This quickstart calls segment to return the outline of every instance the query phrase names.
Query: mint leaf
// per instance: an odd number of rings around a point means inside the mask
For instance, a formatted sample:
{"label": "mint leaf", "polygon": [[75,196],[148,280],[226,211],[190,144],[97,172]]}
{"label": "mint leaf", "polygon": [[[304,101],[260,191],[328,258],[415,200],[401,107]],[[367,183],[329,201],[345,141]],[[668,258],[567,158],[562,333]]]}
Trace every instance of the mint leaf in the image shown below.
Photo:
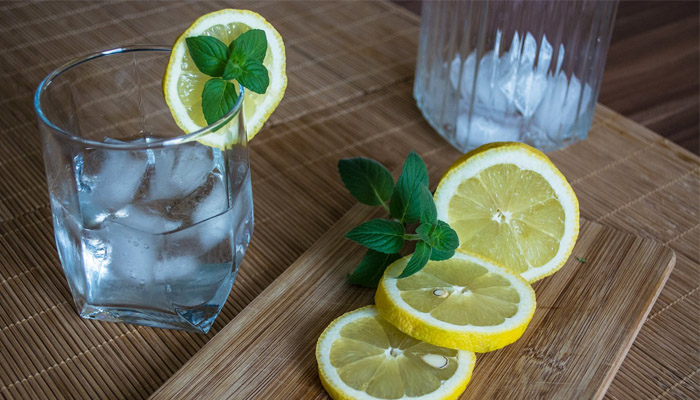
{"label": "mint leaf", "polygon": [[225,68],[223,72],[222,79],[227,80],[238,79],[242,74],[242,69],[239,64],[234,61],[230,58],[226,62]]}
{"label": "mint leaf", "polygon": [[267,48],[267,42],[265,32],[259,29],[252,29],[238,36],[231,48],[233,57],[242,64],[246,60],[258,61],[258,63],[262,63],[266,54]]}
{"label": "mint leaf", "polygon": [[422,240],[426,242],[430,243],[431,237],[431,233],[433,229],[433,225],[428,223],[421,223],[416,229],[416,233],[419,237]]}
{"label": "mint leaf", "polygon": [[241,72],[240,76],[236,78],[241,85],[250,90],[256,93],[263,94],[265,93],[269,84],[269,76],[266,67],[260,62],[253,60],[246,60],[241,66]]}
{"label": "mint leaf", "polygon": [[439,251],[446,252],[455,250],[459,245],[459,240],[457,234],[446,222],[439,220],[430,233],[430,240],[427,241],[433,248]]}
{"label": "mint leaf", "polygon": [[372,206],[380,205],[384,205],[390,198],[394,188],[394,183],[393,178],[388,170],[381,164],[373,160],[362,157],[343,159],[339,160],[338,165],[339,173],[344,184],[350,193],[361,203]]}
{"label": "mint leaf", "polygon": [[366,287],[376,288],[387,266],[389,265],[401,257],[399,254],[386,254],[369,249],[368,250],[361,262],[355,269],[352,274],[348,274],[347,278],[350,283]]}
{"label": "mint leaf", "polygon": [[408,263],[398,278],[404,278],[412,275],[421,270],[427,263],[430,258],[431,254],[431,248],[429,244],[421,240],[417,242],[415,250]]}
{"label": "mint leaf", "polygon": [[430,260],[436,261],[440,261],[447,260],[453,257],[455,253],[455,250],[447,251],[441,251],[434,248],[433,248],[430,256]]}
{"label": "mint leaf", "polygon": [[186,38],[186,43],[190,56],[199,70],[203,73],[213,77],[222,77],[226,63],[229,57],[229,51],[226,45],[216,38],[209,36],[197,36]]}
{"label": "mint leaf", "polygon": [[416,233],[422,241],[424,241],[432,247],[436,251],[440,253],[434,256],[440,258],[445,257],[449,258],[453,255],[455,250],[459,245],[459,240],[456,233],[448,224],[443,221],[439,221],[434,225],[423,223],[416,228]]}
{"label": "mint leaf", "polygon": [[206,82],[202,94],[202,105],[204,116],[208,124],[212,124],[220,119],[233,109],[237,99],[237,93],[234,84],[218,78],[214,78]]}
{"label": "mint leaf", "polygon": [[421,185],[428,186],[428,174],[425,164],[418,154],[411,150],[404,164],[402,172],[398,180],[390,201],[390,211],[392,216],[402,222],[414,222],[419,220],[421,213]]}
{"label": "mint leaf", "polygon": [[427,223],[432,225],[437,222],[437,212],[433,197],[426,185],[420,185],[420,194],[421,209],[420,222]]}
{"label": "mint leaf", "polygon": [[404,244],[404,236],[405,232],[403,224],[398,222],[380,219],[376,219],[365,222],[346,233],[345,237],[373,250],[387,254],[396,253],[400,251]]}

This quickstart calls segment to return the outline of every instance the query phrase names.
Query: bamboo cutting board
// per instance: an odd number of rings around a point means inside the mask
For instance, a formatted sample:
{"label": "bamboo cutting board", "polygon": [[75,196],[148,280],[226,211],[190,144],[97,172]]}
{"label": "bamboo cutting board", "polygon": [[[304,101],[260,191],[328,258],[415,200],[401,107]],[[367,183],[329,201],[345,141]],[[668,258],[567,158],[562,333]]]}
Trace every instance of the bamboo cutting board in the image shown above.
{"label": "bamboo cutting board", "polygon": [[[462,399],[597,399],[603,396],[675,264],[675,254],[662,245],[588,221],[582,221],[580,236],[572,255],[562,270],[534,285],[537,295],[537,310],[523,337],[506,348],[479,356],[471,381]],[[343,239],[343,233],[378,213],[368,207],[356,205],[218,334],[153,395],[154,399],[205,399],[221,398],[244,399],[322,399],[327,397],[318,378],[314,352],[316,341],[323,329],[334,319],[344,313],[373,302],[373,290],[353,287],[344,279],[365,253],[356,245]],[[577,261],[575,257],[585,257],[586,264]]]}

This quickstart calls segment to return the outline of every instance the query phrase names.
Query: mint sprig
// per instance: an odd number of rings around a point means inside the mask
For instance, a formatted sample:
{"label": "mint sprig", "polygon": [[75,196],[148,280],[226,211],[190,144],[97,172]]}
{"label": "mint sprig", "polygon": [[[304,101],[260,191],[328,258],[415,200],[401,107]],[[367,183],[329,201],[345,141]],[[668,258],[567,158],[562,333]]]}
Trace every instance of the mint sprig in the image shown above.
{"label": "mint sprig", "polygon": [[[405,162],[401,174],[395,186],[392,176],[385,167],[376,161],[362,157],[339,160],[338,168],[342,181],[351,194],[361,203],[373,206],[381,206],[394,218],[388,219],[374,219],[361,224],[347,233],[345,237],[367,247],[368,251],[360,263],[348,277],[350,283],[368,287],[376,287],[387,266],[398,259],[406,241],[417,241],[414,252],[399,278],[407,277],[421,270],[429,260],[441,261],[451,258],[459,244],[458,236],[447,223],[438,219],[433,197],[428,188],[428,174],[425,164],[418,154],[411,151]],[[414,226],[418,223],[414,233],[406,232],[409,225]]]}
{"label": "mint sprig", "polygon": [[211,36],[196,36],[186,38],[186,44],[190,55],[194,63],[200,72],[213,78],[205,83],[202,95],[202,110],[207,124],[212,124],[230,112],[238,99],[238,95],[234,85],[231,81],[235,80],[242,86],[253,92],[261,94],[265,93],[269,84],[269,74],[262,62],[267,51],[267,42],[265,32],[258,29],[253,29],[242,34],[228,45]]}
{"label": "mint sprig", "polygon": [[400,221],[409,223],[418,221],[422,210],[421,201],[421,185],[428,187],[428,174],[425,164],[418,154],[412,150],[405,161],[402,172],[393,191],[390,204],[390,211],[392,216]]}

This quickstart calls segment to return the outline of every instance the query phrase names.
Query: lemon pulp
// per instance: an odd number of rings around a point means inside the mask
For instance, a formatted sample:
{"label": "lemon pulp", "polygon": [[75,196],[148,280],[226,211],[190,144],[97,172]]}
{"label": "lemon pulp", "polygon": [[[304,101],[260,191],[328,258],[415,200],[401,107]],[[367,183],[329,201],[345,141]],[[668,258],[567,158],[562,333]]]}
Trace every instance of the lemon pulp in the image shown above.
{"label": "lemon pulp", "polygon": [[460,234],[460,249],[474,252],[495,260],[520,274],[532,267],[541,267],[554,257],[559,250],[561,239],[564,233],[565,214],[558,198],[546,180],[536,172],[522,169],[512,164],[499,164],[486,169],[471,178],[460,183],[448,206],[448,214],[451,226]]}
{"label": "lemon pulp", "polygon": [[454,399],[463,391],[471,375],[476,356],[471,352],[449,349],[429,344],[406,335],[379,316],[374,306],[368,306],[345,314],[330,324],[319,338],[316,354],[322,383],[333,399],[399,399],[403,398],[422,399]]}

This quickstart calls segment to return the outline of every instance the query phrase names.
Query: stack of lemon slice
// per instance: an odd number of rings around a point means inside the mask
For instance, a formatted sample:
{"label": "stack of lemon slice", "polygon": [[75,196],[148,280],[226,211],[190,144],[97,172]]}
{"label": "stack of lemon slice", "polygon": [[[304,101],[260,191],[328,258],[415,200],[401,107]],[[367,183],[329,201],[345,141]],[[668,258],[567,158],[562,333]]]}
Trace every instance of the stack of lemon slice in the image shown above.
{"label": "stack of lemon slice", "polygon": [[410,257],[399,259],[388,267],[375,294],[376,307],[370,306],[347,313],[331,323],[318,339],[316,354],[322,384],[334,399],[455,399],[466,389],[475,361],[474,352],[488,352],[504,347],[522,336],[535,311],[535,294],[529,283],[556,272],[568,258],[578,235],[579,212],[576,196],[564,177],[543,153],[521,143],[493,143],[474,150],[456,161],[442,178],[434,196],[440,219],[447,221],[458,233],[461,245],[454,257],[444,261],[431,261],[418,273],[403,279],[398,278]]}

